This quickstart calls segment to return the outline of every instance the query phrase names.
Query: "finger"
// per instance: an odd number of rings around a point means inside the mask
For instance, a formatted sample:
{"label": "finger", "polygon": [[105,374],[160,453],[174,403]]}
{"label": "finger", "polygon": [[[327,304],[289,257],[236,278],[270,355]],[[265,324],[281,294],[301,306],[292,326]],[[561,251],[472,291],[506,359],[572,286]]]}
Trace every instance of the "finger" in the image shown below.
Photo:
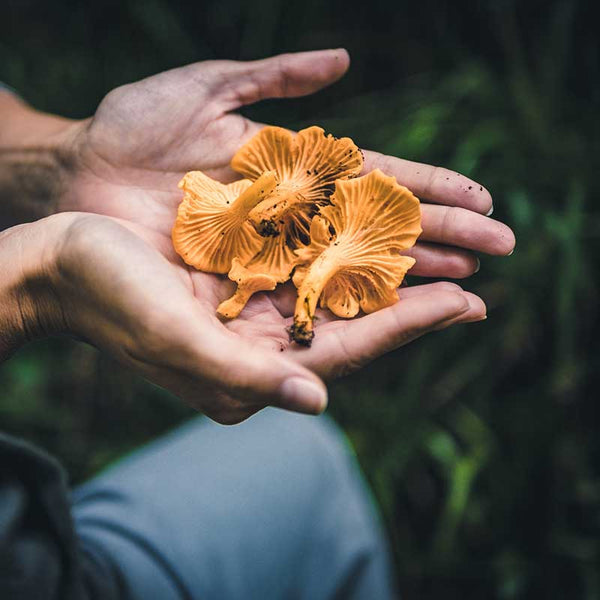
{"label": "finger", "polygon": [[[297,297],[297,290],[291,282],[285,284],[277,287],[275,292],[270,295],[271,300],[283,318],[287,319],[293,316]],[[463,292],[462,288],[457,284],[444,281],[434,283],[403,287],[398,288],[398,295],[400,299],[442,290],[451,291],[459,293]],[[317,313],[318,317],[318,323],[321,324],[339,320],[331,311],[318,309]]]}
{"label": "finger", "polygon": [[445,328],[452,324],[459,323],[469,323],[481,321],[487,319],[487,308],[485,303],[482,298],[471,292],[463,291],[462,293],[469,303],[469,309],[465,314],[443,321],[433,328],[437,330]]}
{"label": "finger", "polygon": [[303,355],[297,351],[298,358],[322,376],[338,376],[359,369],[379,356],[406,344],[430,331],[446,327],[456,322],[479,320],[485,318],[485,305],[482,300],[473,294],[442,290],[438,290],[427,293],[406,297],[392,306],[354,320],[332,323],[317,330],[310,352]]}
{"label": "finger", "polygon": [[451,282],[442,281],[433,283],[412,286],[402,287],[398,289],[398,295],[401,300],[421,295],[429,294],[433,292],[444,291],[452,292],[461,294],[464,293],[463,289],[458,285]]}
{"label": "finger", "polygon": [[420,199],[444,205],[462,207],[483,214],[491,214],[492,200],[490,193],[480,184],[456,172],[443,168],[398,158],[371,151],[364,151],[364,162],[363,175],[378,168],[388,175],[394,175],[398,182],[408,188]]}
{"label": "finger", "polygon": [[[448,291],[461,294],[466,294],[460,286],[454,283],[445,281],[438,282],[413,286],[402,286],[397,289],[397,294],[400,299],[405,299],[441,291]],[[342,326],[349,321],[342,321],[329,310],[319,308],[316,312],[316,322],[317,326],[322,327],[328,323],[339,323],[335,326]],[[290,319],[290,326],[293,320]]]}
{"label": "finger", "polygon": [[515,235],[509,227],[500,222],[463,208],[448,206],[438,206],[423,204],[422,209],[422,224],[423,232],[419,239],[421,241],[429,241],[494,255],[509,255],[515,247]]}
{"label": "finger", "polygon": [[219,324],[199,341],[201,346],[197,355],[198,359],[194,367],[199,377],[206,379],[214,386],[229,397],[237,400],[239,405],[223,405],[209,416],[220,422],[232,422],[230,418],[242,410],[247,410],[257,405],[263,406],[268,404],[289,410],[309,414],[320,414],[327,406],[327,390],[320,378],[306,368],[289,359],[279,355],[278,353],[250,343],[226,330]]}
{"label": "finger", "polygon": [[404,254],[415,258],[416,262],[410,270],[409,275],[425,277],[462,278],[468,277],[479,271],[480,261],[473,253],[461,249],[426,243],[418,243]]}
{"label": "finger", "polygon": [[246,62],[234,62],[220,63],[221,75],[226,83],[215,90],[228,111],[269,98],[297,97],[311,94],[333,83],[343,76],[349,66],[350,58],[345,48],[284,54],[261,60]]}

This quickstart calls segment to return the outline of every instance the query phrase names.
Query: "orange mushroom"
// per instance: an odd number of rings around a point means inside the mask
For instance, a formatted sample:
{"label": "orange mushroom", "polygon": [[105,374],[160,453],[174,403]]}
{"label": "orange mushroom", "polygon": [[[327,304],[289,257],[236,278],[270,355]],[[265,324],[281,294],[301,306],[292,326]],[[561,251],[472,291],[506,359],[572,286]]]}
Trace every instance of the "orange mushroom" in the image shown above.
{"label": "orange mushroom", "polygon": [[416,260],[399,254],[414,245],[421,232],[419,200],[406,188],[398,184],[394,177],[385,176],[381,171],[376,170],[364,177],[335,182],[335,192],[331,198],[331,205],[321,209],[321,213],[312,220],[310,231],[311,244],[296,251],[298,263],[293,279],[298,291],[291,337],[299,344],[310,346],[314,335],[313,326],[317,304],[328,309],[338,317],[349,318],[356,316],[360,310],[370,313],[395,303],[398,299],[396,289]]}
{"label": "orange mushroom", "polygon": [[237,289],[233,296],[221,303],[217,309],[218,314],[229,319],[237,317],[252,295],[260,291],[271,291],[280,283],[288,281],[296,256],[288,246],[279,243],[279,238],[267,238],[261,250],[245,265],[240,260],[234,260],[231,270],[227,276],[237,284]]}
{"label": "orange mushroom", "polygon": [[229,319],[237,317],[243,309],[252,295],[259,291],[273,291],[279,282],[278,278],[267,273],[255,272],[248,268],[244,267],[239,259],[235,258],[228,276],[233,281],[237,283],[237,289],[233,296],[219,304],[217,308],[217,313],[222,317]]}
{"label": "orange mushroom", "polygon": [[261,130],[235,154],[231,162],[232,168],[254,182],[263,172],[271,170],[276,172],[279,184],[276,191],[259,204],[250,214],[250,218],[259,233],[265,237],[276,236],[284,232],[292,243],[299,245],[302,234],[308,234],[311,219],[319,205],[327,204],[336,179],[345,179],[357,176],[364,166],[361,152],[350,138],[337,138],[325,134],[323,128],[312,126],[294,134],[284,128],[269,126]]}
{"label": "orange mushroom", "polygon": [[172,239],[175,249],[186,263],[202,271],[217,273],[228,273],[235,257],[243,263],[247,262],[260,251],[265,241],[255,230],[248,220],[248,213],[260,202],[275,190],[277,184],[274,171],[266,171],[254,183],[245,179],[228,184],[223,184],[210,178],[198,170],[186,174],[179,184],[180,188],[184,190],[184,198],[179,207],[177,216],[172,232]]}
{"label": "orange mushroom", "polygon": [[219,314],[228,317],[237,316],[252,294],[258,291],[274,289],[275,285],[288,280],[296,260],[294,251],[309,241],[310,221],[317,212],[319,207],[328,203],[336,179],[343,179],[357,176],[363,165],[362,154],[350,138],[337,139],[330,135],[325,136],[323,128],[312,126],[295,134],[283,128],[269,126],[264,128],[240,149],[233,158],[231,164],[232,168],[252,180],[257,180],[266,170],[277,173],[278,187],[250,211],[248,217],[258,233],[266,238],[265,245],[248,261],[241,260],[229,277],[238,283],[238,291],[218,309]]}

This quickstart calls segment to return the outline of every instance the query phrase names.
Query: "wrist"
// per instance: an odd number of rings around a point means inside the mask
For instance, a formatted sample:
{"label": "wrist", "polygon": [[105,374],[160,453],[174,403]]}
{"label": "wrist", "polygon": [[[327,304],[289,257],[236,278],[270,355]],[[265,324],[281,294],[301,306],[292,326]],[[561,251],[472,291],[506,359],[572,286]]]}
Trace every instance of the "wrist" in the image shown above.
{"label": "wrist", "polygon": [[60,199],[67,191],[74,168],[77,140],[86,122],[67,119],[36,111],[12,94],[0,94],[0,229],[47,216],[57,212]]}
{"label": "wrist", "polygon": [[71,219],[66,219],[62,215],[41,220],[34,223],[15,226],[0,233],[0,270],[3,276],[0,285],[0,363],[22,345],[34,339],[61,332],[65,329],[63,313],[53,283],[62,236]]}

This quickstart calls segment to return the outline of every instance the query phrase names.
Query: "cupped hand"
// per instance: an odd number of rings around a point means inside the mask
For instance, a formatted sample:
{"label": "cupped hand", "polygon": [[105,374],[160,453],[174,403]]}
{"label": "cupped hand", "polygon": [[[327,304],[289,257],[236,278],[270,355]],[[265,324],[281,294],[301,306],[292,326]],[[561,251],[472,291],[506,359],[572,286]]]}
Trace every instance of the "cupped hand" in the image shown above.
{"label": "cupped hand", "polygon": [[[116,89],[105,98],[94,117],[75,126],[71,144],[74,156],[70,194],[61,199],[61,209],[98,213],[122,219],[118,232],[136,246],[147,262],[139,260],[139,271],[145,273],[147,326],[123,312],[121,325],[110,329],[115,333],[127,329],[152,358],[129,352],[122,359],[220,422],[238,422],[269,403],[304,412],[319,412],[325,406],[325,387],[312,373],[324,378],[345,374],[427,332],[459,322],[475,321],[486,317],[484,301],[448,282],[399,289],[400,303],[381,311],[349,321],[336,319],[321,311],[311,349],[290,344],[287,332],[293,309],[294,289],[288,284],[272,294],[255,294],[239,318],[223,324],[215,316],[215,307],[231,294],[233,286],[226,278],[198,272],[184,265],[174,253],[169,235],[181,196],[176,184],[187,170],[200,169],[225,182],[237,178],[228,165],[235,151],[262,127],[233,112],[241,106],[267,98],[300,96],[314,92],[341,77],[348,67],[348,55],[343,49],[287,55],[249,63],[218,61],[195,64]],[[433,277],[465,277],[477,270],[476,252],[505,255],[515,246],[511,229],[485,216],[491,209],[491,196],[482,186],[454,172],[365,151],[365,173],[377,167],[394,176],[422,199],[423,235],[411,254],[418,259],[412,274]],[[119,269],[131,271],[120,246],[111,255],[115,281],[129,281],[129,275],[119,275]],[[143,265],[157,265],[161,255],[164,279]],[[168,277],[186,289],[175,295],[176,285],[159,284]],[[176,366],[168,362],[173,355],[183,362]],[[112,349],[109,335],[101,345]],[[112,245],[108,233],[104,245]]]}
{"label": "cupped hand", "polygon": [[327,391],[321,379],[353,371],[379,355],[429,332],[457,322],[481,319],[486,310],[481,300],[451,284],[434,284],[403,289],[401,301],[387,309],[349,321],[334,320],[322,313],[312,348],[298,347],[287,337],[294,291],[286,287],[272,295],[259,294],[238,319],[223,324],[216,316],[215,307],[232,292],[233,283],[219,276],[187,270],[175,256],[168,240],[161,234],[126,221],[90,214],[64,213],[6,231],[0,238],[0,263],[14,264],[14,257],[27,257],[28,265],[13,265],[14,272],[34,272],[22,289],[28,300],[18,302],[28,337],[57,332],[68,333],[87,340],[152,381],[173,392],[194,407],[220,423],[238,423],[268,404],[315,415],[326,407]]}
{"label": "cupped hand", "polygon": [[[224,182],[239,177],[228,166],[235,151],[262,127],[234,112],[237,108],[268,98],[296,97],[313,93],[339,79],[348,69],[349,57],[344,49],[282,55],[253,62],[207,61],[172,70],[114,90],[106,96],[93,118],[75,125],[72,138],[73,175],[68,194],[61,201],[61,209],[93,212],[126,219],[168,236],[181,198],[176,184],[188,170],[201,170]],[[491,195],[481,185],[455,172],[366,151],[364,173],[379,168],[408,187],[422,200],[423,234],[411,254],[418,260],[410,274],[428,277],[462,278],[470,275],[478,269],[477,252],[499,255],[510,254],[515,244],[514,234],[507,226],[486,216],[492,209]]]}

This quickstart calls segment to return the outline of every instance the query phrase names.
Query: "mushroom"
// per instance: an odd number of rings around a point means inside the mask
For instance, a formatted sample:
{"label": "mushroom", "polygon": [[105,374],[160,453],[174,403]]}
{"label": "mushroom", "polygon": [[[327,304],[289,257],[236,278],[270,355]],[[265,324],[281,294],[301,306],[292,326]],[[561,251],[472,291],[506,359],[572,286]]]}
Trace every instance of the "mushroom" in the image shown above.
{"label": "mushroom", "polygon": [[360,311],[370,313],[398,302],[397,288],[416,260],[399,254],[414,245],[422,230],[420,224],[420,201],[407,189],[377,169],[362,178],[335,181],[335,192],[331,198],[331,205],[321,208],[321,214],[313,218],[310,230],[311,244],[296,251],[298,264],[293,279],[298,291],[293,324],[290,330],[291,338],[301,345],[310,346],[314,335],[313,326],[317,304],[341,318],[352,318]]}
{"label": "mushroom", "polygon": [[288,281],[296,259],[294,251],[309,241],[310,222],[320,206],[328,203],[336,179],[343,179],[357,176],[363,165],[362,154],[350,138],[337,139],[330,135],[325,136],[323,128],[315,126],[302,130],[295,135],[285,128],[266,126],[235,154],[231,162],[232,168],[252,180],[257,180],[266,170],[277,173],[278,187],[250,211],[248,217],[258,233],[266,239],[261,249],[248,261],[241,260],[229,276],[238,286],[238,291],[218,308],[219,315],[229,318],[237,316],[253,293],[263,290],[273,290],[276,284]]}
{"label": "mushroom", "polygon": [[244,179],[228,184],[223,184],[210,178],[200,171],[187,172],[178,185],[184,191],[184,197],[179,207],[177,216],[172,232],[172,241],[177,252],[187,264],[205,272],[226,273],[230,270],[234,258],[238,258],[242,263],[247,262],[260,251],[266,241],[255,230],[248,220],[248,213],[260,202],[275,190],[277,183],[275,173],[271,171],[264,172],[254,182]]}
{"label": "mushroom", "polygon": [[280,244],[279,238],[267,238],[262,249],[245,266],[241,260],[234,259],[232,268],[228,275],[230,279],[237,284],[237,289],[233,296],[219,305],[217,311],[220,316],[229,319],[237,317],[253,294],[260,291],[273,291],[278,283],[282,283],[288,280],[296,257],[293,251],[285,244]]}
{"label": "mushroom", "polygon": [[239,259],[234,257],[232,267],[228,275],[231,280],[237,283],[237,289],[233,296],[219,304],[217,308],[217,312],[222,318],[231,319],[237,317],[253,294],[259,291],[273,291],[279,282],[278,278],[267,273],[257,272],[244,266]]}
{"label": "mushroom", "polygon": [[350,138],[336,138],[331,135],[325,135],[322,128],[314,126],[302,130],[295,135],[284,128],[268,126],[261,130],[235,154],[230,167],[254,182],[264,171],[272,170],[276,172],[279,184],[275,193],[270,195],[252,210],[249,216],[257,231],[265,237],[275,237],[284,232],[296,246],[300,245],[302,236],[308,234],[311,218],[316,212],[316,207],[327,203],[336,179],[345,179],[357,176],[364,166],[361,152]]}

